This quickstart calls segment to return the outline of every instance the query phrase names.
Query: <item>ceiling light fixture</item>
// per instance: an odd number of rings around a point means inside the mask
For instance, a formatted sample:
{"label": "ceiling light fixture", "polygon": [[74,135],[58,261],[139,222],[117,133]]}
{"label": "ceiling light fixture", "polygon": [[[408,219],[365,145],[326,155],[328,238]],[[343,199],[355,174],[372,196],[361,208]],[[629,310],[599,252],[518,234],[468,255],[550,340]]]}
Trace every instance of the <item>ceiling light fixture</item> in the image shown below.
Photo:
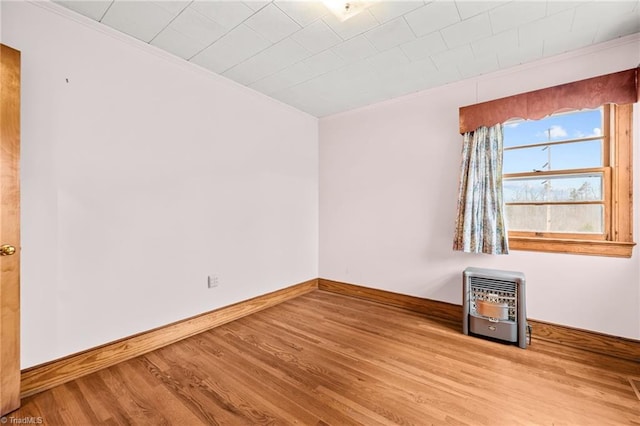
{"label": "ceiling light fixture", "polygon": [[350,18],[360,13],[370,6],[373,2],[372,1],[354,0],[350,1],[330,0],[324,0],[323,2],[326,7],[341,21],[345,21]]}

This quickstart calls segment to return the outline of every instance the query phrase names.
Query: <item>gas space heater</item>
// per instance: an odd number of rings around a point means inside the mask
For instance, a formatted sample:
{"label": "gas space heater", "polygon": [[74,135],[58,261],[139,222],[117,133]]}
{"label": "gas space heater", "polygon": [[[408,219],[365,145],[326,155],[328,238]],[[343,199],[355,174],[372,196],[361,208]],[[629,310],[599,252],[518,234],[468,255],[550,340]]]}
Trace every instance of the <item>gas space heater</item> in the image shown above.
{"label": "gas space heater", "polygon": [[526,348],[527,344],[526,338],[527,330],[525,302],[525,278],[523,273],[470,267],[463,271],[463,333],[467,335],[485,336],[500,341],[512,343],[517,343],[520,348]]}

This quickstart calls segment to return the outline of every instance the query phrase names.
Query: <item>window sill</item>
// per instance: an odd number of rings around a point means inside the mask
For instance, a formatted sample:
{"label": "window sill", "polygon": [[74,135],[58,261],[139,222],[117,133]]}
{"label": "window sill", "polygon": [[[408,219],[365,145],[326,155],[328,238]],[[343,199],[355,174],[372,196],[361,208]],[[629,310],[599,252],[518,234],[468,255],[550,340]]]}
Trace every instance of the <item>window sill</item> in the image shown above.
{"label": "window sill", "polygon": [[619,257],[630,258],[632,254],[632,250],[636,243],[632,242],[600,241],[595,240],[555,239],[547,238],[519,237],[509,237],[509,249],[516,250],[575,254],[614,257]]}

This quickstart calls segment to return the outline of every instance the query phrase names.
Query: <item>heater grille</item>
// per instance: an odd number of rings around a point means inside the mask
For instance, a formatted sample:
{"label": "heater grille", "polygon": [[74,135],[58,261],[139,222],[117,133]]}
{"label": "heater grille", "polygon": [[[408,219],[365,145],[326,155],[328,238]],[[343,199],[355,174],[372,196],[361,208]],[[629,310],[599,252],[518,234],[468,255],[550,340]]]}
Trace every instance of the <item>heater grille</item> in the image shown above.
{"label": "heater grille", "polygon": [[[518,287],[516,283],[512,281],[506,281],[481,277],[470,277],[470,298],[472,312],[479,315],[484,316],[482,308],[479,313],[478,305],[482,306],[480,307],[492,305],[506,308],[507,318],[500,318],[512,321],[517,321],[517,309],[518,305],[517,301],[518,291]],[[491,319],[496,317],[489,316]]]}

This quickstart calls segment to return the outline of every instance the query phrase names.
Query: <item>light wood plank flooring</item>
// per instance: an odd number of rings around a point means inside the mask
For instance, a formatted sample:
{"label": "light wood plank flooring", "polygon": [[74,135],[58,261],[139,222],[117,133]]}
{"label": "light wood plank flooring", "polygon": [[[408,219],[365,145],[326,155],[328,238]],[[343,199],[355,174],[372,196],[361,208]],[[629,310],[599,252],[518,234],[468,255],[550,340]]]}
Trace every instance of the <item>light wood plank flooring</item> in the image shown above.
{"label": "light wood plank flooring", "polygon": [[414,312],[321,291],[316,291],[164,348],[25,399],[22,408],[10,415],[13,419],[42,418],[45,425],[218,425],[298,424],[305,425],[369,425],[390,424],[413,425],[640,425],[640,403],[627,378],[640,375],[640,364],[536,341],[526,350],[460,334],[460,325],[434,321]]}

